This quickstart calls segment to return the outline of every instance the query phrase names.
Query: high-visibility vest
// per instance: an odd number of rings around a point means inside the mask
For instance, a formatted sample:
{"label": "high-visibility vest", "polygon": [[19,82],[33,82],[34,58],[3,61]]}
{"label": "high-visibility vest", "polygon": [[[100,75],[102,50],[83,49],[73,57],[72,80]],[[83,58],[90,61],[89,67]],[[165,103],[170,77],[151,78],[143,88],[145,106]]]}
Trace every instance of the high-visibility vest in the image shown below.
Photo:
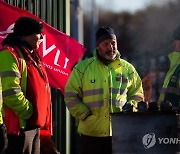
{"label": "high-visibility vest", "polygon": [[[9,48],[2,50],[0,54],[4,51],[5,57],[10,53],[11,55],[15,60],[14,64],[18,66],[22,65],[22,70],[18,67],[18,70],[16,70],[21,78],[18,79],[19,88],[20,89],[15,91],[15,95],[23,95],[20,97],[18,97],[19,104],[22,106],[27,104],[28,102],[29,106],[30,107],[26,106],[31,110],[30,112],[27,111],[23,114],[29,113],[29,117],[26,114],[25,118],[18,114],[18,105],[16,109],[16,107],[14,103],[17,103],[13,101],[10,103],[9,102],[11,98],[12,94],[7,92],[6,87],[4,85],[3,97],[5,101],[4,102],[6,106],[5,115],[6,113],[5,119],[5,123],[7,127],[7,131],[10,127],[11,131],[8,133],[15,134],[19,134],[18,129],[17,127],[16,130],[12,130],[16,128],[11,125],[12,121],[12,118],[15,118],[14,122],[18,123],[19,121],[20,126],[19,128],[23,128],[27,127],[32,128],[40,128],[42,127],[51,131],[52,126],[51,125],[51,102],[50,91],[47,77],[44,66],[40,60],[40,56],[39,58],[37,54],[35,57],[38,61],[38,66],[35,62],[28,51],[25,48],[21,47],[21,51],[16,47],[12,47],[14,48]],[[0,73],[5,75],[8,70],[4,70]],[[33,107],[33,112],[32,114],[32,109],[31,104]],[[18,121],[17,119],[16,117],[18,117]]]}
{"label": "high-visibility vest", "polygon": [[164,102],[168,101],[171,102],[173,106],[179,107],[180,105],[180,52],[174,52],[170,54],[169,53],[169,57],[171,64],[170,68],[166,75],[162,89],[160,94],[159,101],[160,103],[166,101]]}

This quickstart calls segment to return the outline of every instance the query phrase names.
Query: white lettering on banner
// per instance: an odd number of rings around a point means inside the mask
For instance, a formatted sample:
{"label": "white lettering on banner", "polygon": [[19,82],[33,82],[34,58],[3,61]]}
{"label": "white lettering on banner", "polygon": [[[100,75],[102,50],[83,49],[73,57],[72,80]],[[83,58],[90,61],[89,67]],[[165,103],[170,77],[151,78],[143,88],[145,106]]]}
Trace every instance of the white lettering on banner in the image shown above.
{"label": "white lettering on banner", "polygon": [[[44,35],[43,38],[43,57],[44,57],[56,48],[56,46],[54,44],[52,45],[47,49],[46,48],[46,35]],[[61,52],[60,51],[58,48],[54,59],[54,65],[61,67],[58,63],[58,61],[60,57]],[[66,56],[65,61],[63,68],[66,69],[69,61],[69,60]]]}
{"label": "white lettering on banner", "polygon": [[57,47],[54,45],[54,44],[47,49],[46,48],[46,35],[43,36],[43,42],[42,40],[43,44],[43,57],[44,57],[54,49]]}
{"label": "white lettering on banner", "polygon": [[3,39],[7,37],[8,34],[13,32],[14,24],[12,24],[6,29],[8,30],[2,31],[0,33],[0,38],[4,38]]}
{"label": "white lettering on banner", "polygon": [[66,58],[65,59],[64,67],[62,68],[67,68],[67,64],[69,60],[70,59]]}
{"label": "white lettering on banner", "polygon": [[44,66],[49,69],[52,70],[53,68],[53,66],[49,65],[44,62],[43,61]]}
{"label": "white lettering on banner", "polygon": [[45,62],[43,63],[45,67],[49,69],[60,73],[64,75],[68,76],[70,75],[66,72],[60,69],[58,69],[52,66],[53,65],[46,64]]}
{"label": "white lettering on banner", "polygon": [[[43,35],[42,45],[42,49],[43,57],[44,57],[54,50],[55,49],[57,48],[56,45],[52,44],[54,45],[52,45],[48,48],[46,48],[47,46],[46,47],[47,38],[46,40],[46,35]],[[8,34],[13,32],[14,24],[14,23],[10,25],[7,29],[8,30],[2,31],[0,33],[0,38],[4,38],[2,39],[6,38],[6,37]],[[59,66],[57,67],[61,67],[58,63],[58,61],[60,57],[61,53],[59,49],[57,49],[56,54],[54,58],[54,65]],[[69,60],[66,56],[65,59],[61,59],[63,62],[64,60],[64,66],[61,66],[65,69],[66,69],[68,65]]]}
{"label": "white lettering on banner", "polygon": [[45,63],[43,63],[46,68],[47,66],[47,68],[52,70],[54,68],[52,66]]}
{"label": "white lettering on banner", "polygon": [[68,73],[67,73],[62,70],[55,68],[53,70],[62,74],[68,76]]}
{"label": "white lettering on banner", "polygon": [[54,64],[58,66],[61,66],[57,63],[58,61],[58,59],[60,55],[60,50],[57,50],[57,52],[54,60]]}

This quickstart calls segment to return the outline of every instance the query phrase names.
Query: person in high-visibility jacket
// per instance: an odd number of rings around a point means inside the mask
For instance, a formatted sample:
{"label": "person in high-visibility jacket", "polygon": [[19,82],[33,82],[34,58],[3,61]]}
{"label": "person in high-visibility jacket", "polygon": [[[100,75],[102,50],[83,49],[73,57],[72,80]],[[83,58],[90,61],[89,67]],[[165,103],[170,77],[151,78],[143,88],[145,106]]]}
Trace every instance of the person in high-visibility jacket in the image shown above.
{"label": "person in high-visibility jacket", "polygon": [[7,147],[8,142],[7,137],[6,128],[3,122],[3,114],[2,116],[3,112],[2,114],[3,104],[2,91],[1,78],[1,74],[0,76],[0,154],[4,152]]}
{"label": "person in high-visibility jacket", "polygon": [[83,154],[110,154],[112,151],[112,137],[111,118],[110,113],[127,112],[136,112],[138,103],[139,102],[144,100],[144,98],[141,80],[137,72],[133,66],[128,62],[120,58],[120,54],[117,48],[117,43],[116,36],[113,29],[109,27],[101,27],[96,33],[96,50],[94,50],[94,57],[89,58],[77,64],[73,69],[72,73],[69,78],[66,85],[65,90],[65,99],[66,105],[70,112],[75,118],[79,120],[78,127],[78,131],[80,134],[80,153]]}
{"label": "person in high-visibility jacket", "polygon": [[180,108],[180,26],[178,27],[177,27],[173,33],[173,39],[174,39],[173,43],[174,51],[169,54],[168,56],[170,64],[170,66],[165,78],[161,92],[160,91],[159,103],[161,107],[161,110],[168,110],[166,111],[173,110],[179,110]]}
{"label": "person in high-visibility jacket", "polygon": [[4,117],[4,122],[7,128],[8,140],[8,146],[5,152],[6,153],[20,154],[24,153],[33,154],[40,154],[40,128],[51,132],[51,122],[51,100],[50,89],[45,68],[39,54],[37,50],[43,38],[43,23],[36,20],[30,17],[20,17],[15,23],[14,28],[14,32],[9,34],[2,42],[3,47],[0,51],[0,73],[2,77],[2,92]]}

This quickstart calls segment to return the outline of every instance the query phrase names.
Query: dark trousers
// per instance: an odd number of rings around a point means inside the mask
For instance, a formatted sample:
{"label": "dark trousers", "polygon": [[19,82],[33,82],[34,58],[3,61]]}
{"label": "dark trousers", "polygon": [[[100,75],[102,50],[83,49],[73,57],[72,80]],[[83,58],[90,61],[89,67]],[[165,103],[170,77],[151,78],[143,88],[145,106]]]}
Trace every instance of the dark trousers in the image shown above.
{"label": "dark trousers", "polygon": [[20,135],[8,135],[8,146],[5,152],[7,153],[5,154],[40,154],[40,130],[38,129],[35,129],[31,130],[21,131]]}
{"label": "dark trousers", "polygon": [[6,128],[4,124],[1,124],[0,127],[0,154],[3,154],[6,148],[7,148],[8,142]]}
{"label": "dark trousers", "polygon": [[81,135],[80,138],[80,154],[112,154],[112,137],[96,137]]}

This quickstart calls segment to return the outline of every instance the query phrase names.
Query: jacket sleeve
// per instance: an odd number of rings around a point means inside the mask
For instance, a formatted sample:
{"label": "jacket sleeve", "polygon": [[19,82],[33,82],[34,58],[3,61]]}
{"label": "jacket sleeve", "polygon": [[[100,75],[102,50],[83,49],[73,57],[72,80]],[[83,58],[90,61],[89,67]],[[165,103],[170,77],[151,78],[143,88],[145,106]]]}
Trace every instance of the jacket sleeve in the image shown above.
{"label": "jacket sleeve", "polygon": [[131,84],[130,82],[130,84],[127,95],[127,103],[131,104],[132,105],[136,108],[137,108],[137,103],[143,101],[144,101],[144,95],[143,91],[141,78],[139,76],[137,72],[133,66],[129,74]]}
{"label": "jacket sleeve", "polygon": [[65,89],[65,102],[67,107],[72,115],[73,116],[78,119],[81,120],[83,120],[91,114],[91,112],[89,108],[82,102],[82,81],[83,73],[82,73],[76,68],[74,68],[67,82]]}
{"label": "jacket sleeve", "polygon": [[24,93],[23,93],[21,88],[20,81],[21,75],[18,68],[17,62],[11,53],[7,50],[4,50],[0,52],[0,72],[2,79],[2,88],[3,100],[4,106],[10,108],[19,118],[24,119],[24,120],[29,119],[33,112],[32,105],[25,97]]}
{"label": "jacket sleeve", "polygon": [[2,111],[2,104],[3,106],[2,102],[3,104],[2,97],[2,91],[1,78],[1,74],[0,76],[0,126],[3,122]]}

